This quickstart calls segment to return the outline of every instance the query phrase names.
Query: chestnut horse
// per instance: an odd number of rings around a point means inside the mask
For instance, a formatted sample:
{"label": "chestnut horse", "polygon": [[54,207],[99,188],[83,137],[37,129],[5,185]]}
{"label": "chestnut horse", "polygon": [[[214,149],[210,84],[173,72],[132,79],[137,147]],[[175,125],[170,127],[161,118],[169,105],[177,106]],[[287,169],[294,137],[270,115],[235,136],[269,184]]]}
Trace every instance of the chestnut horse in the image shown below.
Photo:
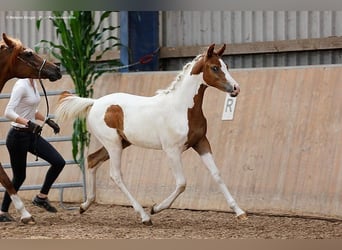
{"label": "chestnut horse", "polygon": [[207,87],[211,86],[228,93],[232,96],[237,96],[240,91],[239,85],[232,77],[228,71],[228,67],[221,58],[225,49],[225,45],[215,53],[213,43],[204,54],[199,55],[191,62],[185,65],[182,71],[167,89],[158,91],[156,95],[151,97],[138,96],[125,93],[115,93],[104,96],[98,99],[81,98],[66,92],[61,95],[55,114],[60,121],[71,119],[77,116],[86,117],[90,132],[105,146],[88,156],[88,189],[87,200],[80,207],[80,213],[86,211],[95,199],[96,179],[96,170],[103,162],[110,158],[110,176],[129,200],[136,212],[140,214],[143,224],[152,225],[150,217],[131,194],[123,181],[120,167],[122,150],[131,144],[142,147],[161,150],[165,152],[172,164],[172,171],[176,181],[176,189],[160,204],[152,206],[151,214],[157,213],[171,206],[177,197],[185,190],[186,181],[182,168],[181,153],[189,148],[193,148],[200,156],[213,178],[217,183],[227,202],[239,218],[243,219],[247,218],[246,213],[240,208],[231,195],[221,177],[218,169],[214,161],[209,142],[206,136],[207,123],[202,110],[202,105],[204,93]]}
{"label": "chestnut horse", "polygon": [[[3,40],[0,41],[0,92],[1,92],[6,82],[12,78],[37,78],[48,79],[51,81],[55,81],[61,78],[61,73],[58,66],[41,58],[31,48],[25,48],[19,40],[10,37],[3,33],[2,36]],[[19,197],[8,176],[0,163],[0,182],[5,188],[8,193],[9,193],[15,207],[21,213],[21,221],[26,224],[34,224],[34,220],[29,212],[25,208],[23,203]]]}

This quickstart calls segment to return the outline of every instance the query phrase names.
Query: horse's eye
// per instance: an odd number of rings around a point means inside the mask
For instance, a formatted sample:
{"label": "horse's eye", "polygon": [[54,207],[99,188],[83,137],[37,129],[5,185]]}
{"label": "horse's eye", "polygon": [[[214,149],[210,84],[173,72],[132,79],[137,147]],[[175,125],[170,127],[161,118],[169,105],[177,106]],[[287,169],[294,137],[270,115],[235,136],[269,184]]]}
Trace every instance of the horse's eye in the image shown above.
{"label": "horse's eye", "polygon": [[214,72],[218,72],[219,70],[218,66],[213,66],[212,69]]}

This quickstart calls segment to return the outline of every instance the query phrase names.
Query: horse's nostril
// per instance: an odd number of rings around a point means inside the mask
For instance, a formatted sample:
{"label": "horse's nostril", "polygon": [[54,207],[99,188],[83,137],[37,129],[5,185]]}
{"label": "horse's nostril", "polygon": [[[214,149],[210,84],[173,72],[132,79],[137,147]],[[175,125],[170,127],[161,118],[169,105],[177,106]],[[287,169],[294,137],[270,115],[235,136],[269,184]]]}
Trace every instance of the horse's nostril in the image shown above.
{"label": "horse's nostril", "polygon": [[234,91],[239,92],[240,92],[240,87],[237,83],[235,86],[234,84]]}

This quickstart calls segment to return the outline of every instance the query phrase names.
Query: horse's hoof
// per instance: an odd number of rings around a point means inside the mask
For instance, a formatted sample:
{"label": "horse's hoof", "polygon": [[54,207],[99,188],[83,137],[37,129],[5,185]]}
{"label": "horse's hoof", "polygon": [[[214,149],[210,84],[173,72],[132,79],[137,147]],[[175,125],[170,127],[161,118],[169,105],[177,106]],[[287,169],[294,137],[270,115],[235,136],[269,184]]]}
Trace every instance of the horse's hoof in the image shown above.
{"label": "horse's hoof", "polygon": [[153,224],[151,220],[147,220],[149,221],[143,221],[143,224],[146,226],[152,226]]}
{"label": "horse's hoof", "polygon": [[80,206],[79,211],[80,214],[82,214],[87,210],[84,209]]}
{"label": "horse's hoof", "polygon": [[248,218],[246,213],[243,213],[237,216],[238,221],[239,220],[243,220],[241,221],[246,220],[248,219]]}
{"label": "horse's hoof", "polygon": [[23,218],[19,221],[22,223],[28,225],[35,225],[36,223],[36,222],[33,217],[26,217],[28,218]]}
{"label": "horse's hoof", "polygon": [[154,207],[156,204],[156,203],[152,205],[150,212],[151,215],[155,214]]}

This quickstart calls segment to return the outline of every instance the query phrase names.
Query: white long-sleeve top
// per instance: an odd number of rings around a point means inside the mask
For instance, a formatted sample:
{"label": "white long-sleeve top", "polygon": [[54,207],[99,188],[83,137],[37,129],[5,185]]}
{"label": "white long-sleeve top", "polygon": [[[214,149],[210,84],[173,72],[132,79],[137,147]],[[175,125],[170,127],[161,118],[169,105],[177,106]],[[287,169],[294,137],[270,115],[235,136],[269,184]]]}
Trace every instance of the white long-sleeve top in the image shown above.
{"label": "white long-sleeve top", "polygon": [[12,121],[11,125],[18,127],[26,127],[23,125],[15,122],[18,117],[25,118],[34,122],[35,120],[35,115],[37,111],[37,108],[41,99],[37,87],[36,81],[34,81],[34,88],[30,83],[29,79],[20,79],[14,84],[9,101],[6,107],[4,115],[8,119]]}

